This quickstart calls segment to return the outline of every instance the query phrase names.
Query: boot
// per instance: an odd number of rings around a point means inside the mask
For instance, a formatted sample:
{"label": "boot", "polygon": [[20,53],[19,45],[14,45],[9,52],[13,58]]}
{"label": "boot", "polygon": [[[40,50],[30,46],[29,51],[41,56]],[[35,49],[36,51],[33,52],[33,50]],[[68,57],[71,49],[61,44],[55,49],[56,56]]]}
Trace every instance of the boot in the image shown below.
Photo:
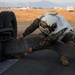
{"label": "boot", "polygon": [[69,64],[68,58],[66,56],[62,55],[60,58],[61,64],[65,66],[68,66]]}

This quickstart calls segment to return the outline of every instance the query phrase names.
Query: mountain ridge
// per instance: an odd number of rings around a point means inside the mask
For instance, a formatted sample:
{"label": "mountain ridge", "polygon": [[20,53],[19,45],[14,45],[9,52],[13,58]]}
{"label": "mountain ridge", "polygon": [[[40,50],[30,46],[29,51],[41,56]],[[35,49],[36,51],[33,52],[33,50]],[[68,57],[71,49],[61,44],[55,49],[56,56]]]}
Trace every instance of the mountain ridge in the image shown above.
{"label": "mountain ridge", "polygon": [[15,3],[11,2],[0,2],[0,6],[11,7],[24,7],[28,6],[31,7],[35,7],[48,8],[60,7],[64,7],[71,6],[75,7],[75,3],[56,3],[48,1],[40,1],[36,2],[27,2],[29,3],[21,2],[13,2]]}

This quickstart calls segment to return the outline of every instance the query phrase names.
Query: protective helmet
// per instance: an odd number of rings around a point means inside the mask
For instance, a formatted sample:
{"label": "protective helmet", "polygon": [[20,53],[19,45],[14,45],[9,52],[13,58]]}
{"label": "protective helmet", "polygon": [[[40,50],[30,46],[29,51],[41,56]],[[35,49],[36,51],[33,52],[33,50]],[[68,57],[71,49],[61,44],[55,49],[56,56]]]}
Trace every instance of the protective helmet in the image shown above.
{"label": "protective helmet", "polygon": [[41,19],[41,21],[45,22],[47,25],[51,27],[54,23],[57,23],[58,19],[56,17],[49,13],[45,14]]}
{"label": "protective helmet", "polygon": [[42,17],[40,22],[39,25],[40,30],[45,34],[49,34],[54,31],[55,31],[55,30],[57,27],[57,21],[58,21],[56,17],[54,17],[56,16],[50,13],[47,13],[42,16],[44,17]]}

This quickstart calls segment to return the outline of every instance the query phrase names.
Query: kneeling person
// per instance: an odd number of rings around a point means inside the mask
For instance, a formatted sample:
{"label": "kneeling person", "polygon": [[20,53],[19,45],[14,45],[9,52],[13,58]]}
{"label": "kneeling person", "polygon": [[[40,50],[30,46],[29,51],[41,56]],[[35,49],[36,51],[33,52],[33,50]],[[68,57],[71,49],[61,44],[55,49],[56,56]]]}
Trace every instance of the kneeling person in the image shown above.
{"label": "kneeling person", "polygon": [[[67,44],[67,42],[71,41],[75,41],[74,39],[75,35],[73,32],[73,28],[71,26],[64,18],[64,17],[58,14],[55,14],[48,13],[44,14],[38,18],[35,19],[31,25],[27,28],[23,34],[24,35],[19,36],[20,40],[21,39],[24,37],[25,37],[34,31],[35,31],[38,27],[43,34],[44,34],[45,38],[45,39],[33,47],[31,48],[29,48],[28,53],[33,53],[35,51],[39,50],[44,49],[44,47],[50,44],[52,44],[56,41],[59,40]],[[68,58],[66,56],[62,55],[61,54],[60,60],[63,65],[69,65]]]}

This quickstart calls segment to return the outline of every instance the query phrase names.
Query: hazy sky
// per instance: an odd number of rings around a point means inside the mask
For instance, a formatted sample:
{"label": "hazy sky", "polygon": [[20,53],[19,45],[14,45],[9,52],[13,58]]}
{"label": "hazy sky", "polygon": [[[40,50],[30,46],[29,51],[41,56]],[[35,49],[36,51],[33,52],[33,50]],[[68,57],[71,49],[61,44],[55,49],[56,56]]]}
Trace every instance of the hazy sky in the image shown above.
{"label": "hazy sky", "polygon": [[[0,2],[33,2],[42,1],[42,0],[0,0]],[[71,2],[75,3],[75,0],[48,0],[49,1],[58,3],[63,2]],[[47,0],[43,0],[45,1],[47,1]]]}

